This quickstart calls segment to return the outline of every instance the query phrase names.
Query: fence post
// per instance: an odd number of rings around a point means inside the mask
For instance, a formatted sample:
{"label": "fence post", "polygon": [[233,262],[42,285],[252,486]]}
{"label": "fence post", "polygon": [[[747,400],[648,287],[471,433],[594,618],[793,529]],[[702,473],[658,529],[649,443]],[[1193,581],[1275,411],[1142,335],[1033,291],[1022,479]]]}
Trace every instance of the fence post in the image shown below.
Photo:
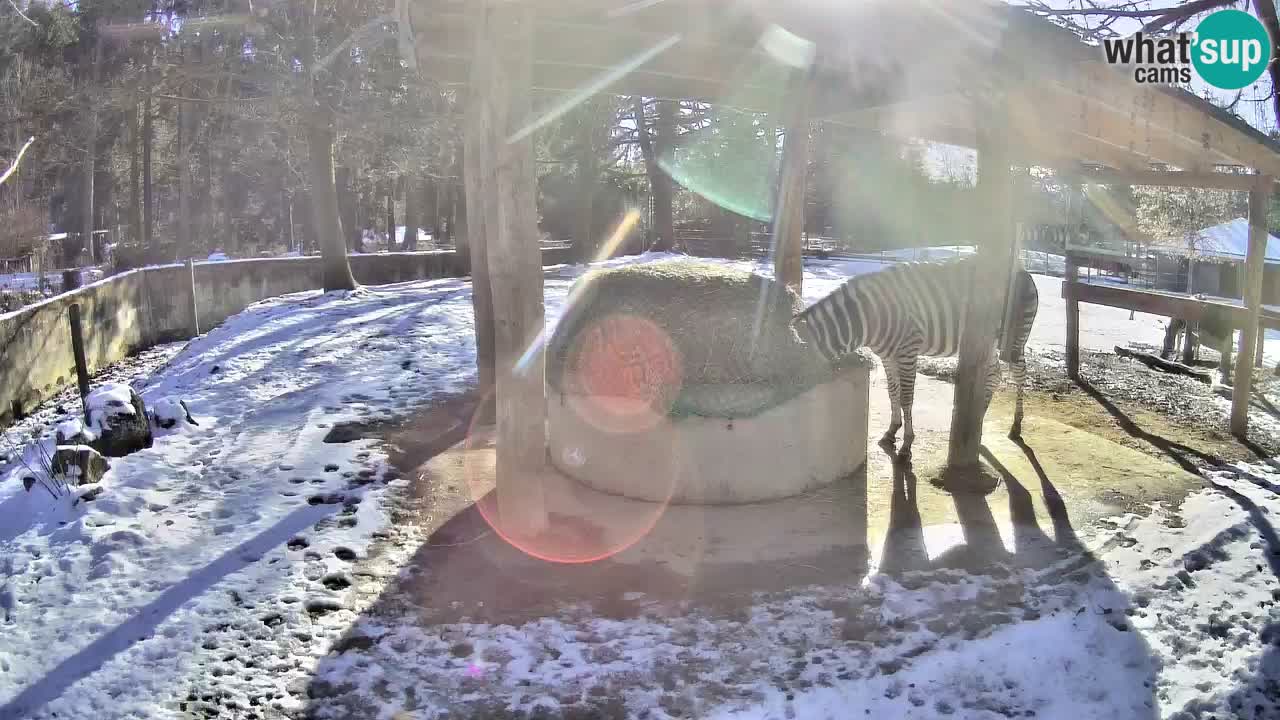
{"label": "fence post", "polygon": [[194,270],[194,263],[193,259],[188,259],[186,263],[190,279],[191,320],[192,333],[192,337],[198,337],[200,333],[198,318],[198,313],[196,289]]}
{"label": "fence post", "polygon": [[85,422],[89,422],[86,399],[90,389],[90,382],[84,348],[83,334],[81,318],[81,306],[77,303],[72,303],[69,308],[69,318],[72,344],[77,380]]}

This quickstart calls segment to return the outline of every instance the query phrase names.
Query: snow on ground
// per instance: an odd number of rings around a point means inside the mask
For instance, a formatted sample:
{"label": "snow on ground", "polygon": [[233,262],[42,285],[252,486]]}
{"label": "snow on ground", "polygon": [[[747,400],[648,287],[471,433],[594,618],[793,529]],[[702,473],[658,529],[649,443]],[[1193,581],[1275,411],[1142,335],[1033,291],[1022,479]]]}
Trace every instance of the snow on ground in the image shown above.
{"label": "snow on ground", "polygon": [[[308,702],[290,682],[316,674],[369,689],[368,705],[390,719],[404,667],[434,669],[453,697],[421,695],[409,718],[436,718],[456,699],[486,697],[504,708],[556,707],[558,687],[606,688],[613,678],[641,678],[620,701],[630,708],[653,707],[650,717],[791,718],[863,716],[996,718],[1019,714],[1044,718],[1177,717],[1182,709],[1260,707],[1251,717],[1274,717],[1276,664],[1275,537],[1269,518],[1280,506],[1280,476],[1265,467],[1245,468],[1167,512],[1121,520],[1094,548],[1104,565],[1071,555],[1057,563],[982,575],[939,569],[922,576],[875,576],[859,586],[815,588],[783,598],[761,598],[745,619],[698,615],[617,621],[549,617],[524,626],[363,627],[373,646],[330,652],[363,608],[351,606],[350,569],[387,521],[388,488],[403,487],[372,440],[328,445],[321,440],[336,422],[388,418],[471,384],[474,374],[470,287],[462,280],[437,280],[331,294],[301,293],[259,303],[196,340],[140,388],[147,401],[170,417],[182,399],[198,423],[159,432],[154,447],[113,461],[98,499],[72,507],[23,490],[16,467],[0,480],[0,717],[183,717],[192,687],[230,662],[243,664],[253,683],[271,685],[269,717],[301,710]],[[806,269],[806,300],[813,301],[853,274],[882,268],[872,261],[815,261]],[[1081,322],[1100,342],[1136,336],[1125,311],[1102,312]],[[581,267],[562,267],[547,276],[547,319],[554,322]],[[1039,277],[1043,319],[1056,315],[1053,279]],[[234,677],[223,678],[230,706],[248,707]],[[468,664],[448,650],[463,640],[478,650]],[[973,606],[981,609],[981,628],[964,626]],[[666,258],[654,253],[609,264]],[[224,645],[228,627],[244,640]],[[1023,601],[1010,607],[1011,587]],[[287,613],[265,612],[283,602]]]}
{"label": "snow on ground", "polygon": [[[957,570],[945,559],[958,548],[924,534],[929,570],[872,574],[860,584],[804,587],[782,596],[760,596],[741,613],[717,614],[712,608],[655,606],[637,619],[611,621],[577,608],[522,624],[386,625],[371,617],[352,630],[367,643],[321,661],[316,685],[356,693],[369,718],[515,717],[690,717],[739,720],[956,717],[975,720],[1022,717],[1068,720],[1230,718],[1280,718],[1280,591],[1275,591],[1280,549],[1271,518],[1280,508],[1280,475],[1264,465],[1214,473],[1210,488],[1189,495],[1180,507],[1102,521],[1088,533],[1088,548],[1026,528],[997,539],[1011,554],[1002,558],[988,548],[977,554],[993,558],[978,570]],[[317,701],[310,710],[318,718],[350,717],[347,707]]]}
{"label": "snow on ground", "polygon": [[[72,508],[21,488],[22,467],[11,467],[0,483],[0,559],[4,642],[0,644],[0,717],[176,717],[176,699],[214,649],[201,646],[211,627],[248,618],[265,630],[252,608],[263,595],[292,595],[298,613],[313,614],[342,605],[344,574],[386,519],[379,502],[389,471],[369,440],[327,445],[321,440],[335,422],[386,417],[415,406],[430,396],[464,390],[473,376],[469,290],[461,281],[444,279],[341,294],[304,293],[261,302],[191,344],[142,389],[148,402],[183,398],[199,424],[161,432],[153,448],[111,462],[99,499]],[[285,543],[317,522],[326,526],[306,550]],[[260,652],[270,655],[286,647],[264,638]],[[319,630],[314,643],[328,641]]]}

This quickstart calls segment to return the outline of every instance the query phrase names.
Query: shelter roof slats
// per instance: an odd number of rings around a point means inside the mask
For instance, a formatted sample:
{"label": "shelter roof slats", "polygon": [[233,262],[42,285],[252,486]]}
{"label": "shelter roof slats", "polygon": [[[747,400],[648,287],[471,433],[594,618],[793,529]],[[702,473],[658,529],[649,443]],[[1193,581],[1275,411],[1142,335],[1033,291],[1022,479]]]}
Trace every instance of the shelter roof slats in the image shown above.
{"label": "shelter roof slats", "polygon": [[[1138,173],[1160,165],[1201,173],[1226,164],[1280,177],[1280,144],[1204,100],[1177,88],[1141,84],[1105,63],[1100,49],[1083,43],[1068,31],[1030,13],[992,0],[861,0],[855,3],[832,3],[820,0],[522,0],[535,8],[534,90],[560,93],[584,90],[701,101],[765,112],[783,111],[798,82],[813,82],[812,118],[971,147],[986,119],[980,108],[997,82],[1010,91],[1005,103],[1013,112],[1009,149],[1018,159],[1070,171],[1088,163]],[[472,40],[466,13],[474,0],[414,0],[410,10],[421,71],[447,84],[465,84]],[[769,43],[774,35],[812,46],[816,65],[812,78],[803,79]],[[599,80],[620,67],[628,71],[607,86]]]}

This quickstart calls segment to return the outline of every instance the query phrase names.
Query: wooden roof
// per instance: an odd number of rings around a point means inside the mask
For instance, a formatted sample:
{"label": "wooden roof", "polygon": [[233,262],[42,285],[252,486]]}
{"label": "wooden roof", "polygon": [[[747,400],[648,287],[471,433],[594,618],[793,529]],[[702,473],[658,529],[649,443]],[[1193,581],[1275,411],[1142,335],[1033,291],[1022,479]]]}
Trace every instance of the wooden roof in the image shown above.
{"label": "wooden roof", "polygon": [[[703,101],[768,112],[786,109],[805,82],[812,83],[812,119],[974,148],[988,114],[1007,107],[1010,129],[1005,142],[1015,162],[1071,170],[1087,164],[1122,172],[1150,170],[1153,165],[1200,172],[1230,165],[1280,177],[1280,145],[1244,122],[1183,90],[1135,83],[1128,73],[1104,64],[1101,49],[1084,44],[1071,33],[1025,11],[991,0],[516,0],[531,4],[535,19],[533,83],[535,90],[559,94],[584,91]],[[466,84],[473,35],[467,29],[468,5],[478,0],[405,0],[419,71],[446,84]]]}

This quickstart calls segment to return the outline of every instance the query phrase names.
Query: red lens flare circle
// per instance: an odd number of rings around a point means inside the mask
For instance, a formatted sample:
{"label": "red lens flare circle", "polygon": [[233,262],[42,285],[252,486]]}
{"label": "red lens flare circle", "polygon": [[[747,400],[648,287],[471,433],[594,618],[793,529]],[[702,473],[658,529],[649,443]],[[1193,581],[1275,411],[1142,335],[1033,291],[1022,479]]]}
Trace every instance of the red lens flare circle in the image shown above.
{"label": "red lens flare circle", "polygon": [[596,427],[611,432],[638,432],[650,429],[665,419],[681,389],[683,376],[683,360],[671,337],[652,321],[635,315],[615,314],[600,319],[580,332],[570,353],[564,386],[573,408],[582,418]]}
{"label": "red lens flare circle", "polygon": [[[667,508],[674,486],[674,474],[661,471],[661,462],[655,462],[655,483],[662,483],[662,502],[632,500],[590,490],[551,467],[503,469],[514,474],[513,482],[542,482],[549,527],[534,537],[511,532],[502,521],[496,490],[496,452],[492,429],[480,426],[474,417],[464,447],[465,476],[474,502],[484,520],[503,541],[533,558],[561,564],[585,564],[607,559],[635,545],[652,531]],[[613,315],[601,319],[580,333],[566,364],[565,392],[570,398],[571,410],[593,426],[612,433],[645,431],[663,421],[680,388],[683,373],[681,357],[668,334],[650,320],[630,315]],[[577,451],[589,457],[591,447]]]}

